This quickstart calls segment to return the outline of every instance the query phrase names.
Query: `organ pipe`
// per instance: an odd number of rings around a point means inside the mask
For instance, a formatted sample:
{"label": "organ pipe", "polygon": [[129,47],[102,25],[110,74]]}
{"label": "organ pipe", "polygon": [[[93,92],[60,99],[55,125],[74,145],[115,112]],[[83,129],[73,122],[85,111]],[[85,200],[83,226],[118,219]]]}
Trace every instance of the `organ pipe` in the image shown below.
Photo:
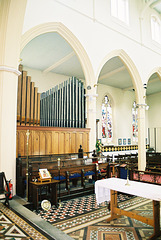
{"label": "organ pipe", "polygon": [[82,82],[76,78],[75,77],[71,77],[70,79],[62,83],[58,86],[56,86],[50,90],[41,94],[40,101],[40,125],[43,126],[64,127],[68,127],[85,128],[85,90]]}
{"label": "organ pipe", "polygon": [[38,88],[34,86],[34,82],[31,81],[31,77],[27,76],[27,72],[23,70],[22,65],[19,65],[19,69],[21,72],[21,74],[18,78],[17,105],[17,125],[36,126],[63,127],[81,128],[85,128],[85,90],[83,84],[80,80],[75,77],[72,77],[60,84],[47,91],[42,93],[38,93]]}
{"label": "organ pipe", "polygon": [[23,71],[23,69],[22,65],[19,65],[19,71],[21,71],[21,75],[18,78],[18,82],[17,101],[17,124],[20,125],[27,125],[25,126],[34,125],[40,125],[40,93],[38,93],[38,89],[34,86],[34,82],[31,82],[31,77],[29,76],[27,76],[27,72],[25,71]]}

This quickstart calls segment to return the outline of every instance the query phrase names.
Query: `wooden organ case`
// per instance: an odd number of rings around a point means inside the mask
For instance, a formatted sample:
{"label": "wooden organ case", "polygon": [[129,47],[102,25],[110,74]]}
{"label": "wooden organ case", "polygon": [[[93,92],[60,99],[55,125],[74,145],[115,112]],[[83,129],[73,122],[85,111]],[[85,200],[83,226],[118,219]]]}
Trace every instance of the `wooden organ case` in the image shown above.
{"label": "wooden organ case", "polygon": [[33,155],[55,154],[76,153],[78,150],[80,145],[82,145],[84,151],[89,152],[89,133],[90,129],[85,128],[85,90],[81,81],[73,77],[58,86],[56,86],[48,91],[43,93],[38,93],[38,88],[34,86],[34,82],[31,81],[31,77],[27,75],[27,71],[23,71],[23,66],[19,64],[19,70],[22,74],[18,78],[18,86],[17,109],[17,133],[16,156],[20,155],[24,157],[27,153],[26,148],[26,130],[30,131],[28,155]]}

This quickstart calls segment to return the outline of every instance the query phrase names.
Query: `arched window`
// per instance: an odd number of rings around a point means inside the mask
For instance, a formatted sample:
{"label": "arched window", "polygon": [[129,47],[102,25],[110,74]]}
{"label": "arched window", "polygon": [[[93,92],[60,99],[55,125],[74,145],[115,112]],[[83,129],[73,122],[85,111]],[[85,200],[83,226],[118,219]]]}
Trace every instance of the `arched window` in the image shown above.
{"label": "arched window", "polygon": [[110,101],[108,96],[106,95],[103,100],[102,103],[102,142],[103,144],[107,144],[111,142],[112,140],[112,112],[111,101]]}
{"label": "arched window", "polygon": [[111,0],[111,15],[126,23],[127,24],[129,24],[129,11],[128,0]]}
{"label": "arched window", "polygon": [[161,44],[161,22],[157,16],[151,16],[151,27],[152,39],[158,43]]}
{"label": "arched window", "polygon": [[137,116],[138,114],[136,106],[136,102],[134,101],[132,109],[132,126],[133,138],[133,142],[137,143],[138,141],[138,125]]}

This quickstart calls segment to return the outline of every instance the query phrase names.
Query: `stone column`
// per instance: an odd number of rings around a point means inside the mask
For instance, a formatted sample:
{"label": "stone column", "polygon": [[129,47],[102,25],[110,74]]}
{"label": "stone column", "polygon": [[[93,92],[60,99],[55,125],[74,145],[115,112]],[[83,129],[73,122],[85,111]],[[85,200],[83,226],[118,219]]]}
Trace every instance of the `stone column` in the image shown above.
{"label": "stone column", "polygon": [[146,165],[146,150],[145,133],[145,110],[146,104],[137,104],[138,108],[138,170],[140,170],[145,171]]}
{"label": "stone column", "polygon": [[24,17],[26,5],[27,0],[2,0],[0,4],[0,68],[0,171],[4,171],[8,180],[12,178],[13,188],[13,194],[15,194],[16,182],[16,130],[17,108],[17,82],[19,73],[18,68],[18,61],[20,54],[20,44]]}
{"label": "stone column", "polygon": [[87,113],[87,128],[90,128],[89,143],[89,151],[91,151],[95,149],[96,141],[96,96],[97,98],[96,90],[94,89],[92,89],[88,91],[86,95],[87,107],[86,111]]}

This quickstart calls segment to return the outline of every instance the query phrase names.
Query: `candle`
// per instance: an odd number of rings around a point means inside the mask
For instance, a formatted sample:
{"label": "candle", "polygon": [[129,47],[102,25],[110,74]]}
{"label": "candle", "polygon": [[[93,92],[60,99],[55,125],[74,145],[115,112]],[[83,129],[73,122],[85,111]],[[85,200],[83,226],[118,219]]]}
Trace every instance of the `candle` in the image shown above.
{"label": "candle", "polygon": [[60,167],[60,158],[58,158],[58,167]]}
{"label": "candle", "polygon": [[98,171],[99,170],[98,163],[96,163],[96,170]]}

